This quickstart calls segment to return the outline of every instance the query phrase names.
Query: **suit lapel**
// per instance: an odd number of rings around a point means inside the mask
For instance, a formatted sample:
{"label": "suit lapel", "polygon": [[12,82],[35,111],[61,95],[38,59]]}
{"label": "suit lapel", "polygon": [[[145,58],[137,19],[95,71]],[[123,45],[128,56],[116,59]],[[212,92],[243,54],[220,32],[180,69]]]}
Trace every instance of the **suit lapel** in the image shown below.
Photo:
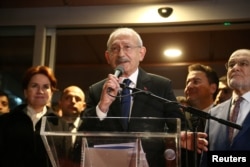
{"label": "suit lapel", "polygon": [[[139,68],[139,73],[138,75],[136,88],[147,91],[148,90],[152,89],[151,88],[152,83],[150,78],[148,74],[143,70]],[[147,96],[143,95],[141,96],[140,94],[136,94],[133,98],[133,104],[131,116],[135,116],[137,115],[136,112],[141,110],[141,101],[146,101],[145,99],[143,100],[142,98],[148,98]],[[140,100],[137,100],[135,99],[139,97],[140,95]]]}
{"label": "suit lapel", "polygon": [[136,87],[143,90],[150,90],[151,86],[151,80],[149,76],[146,72],[141,69],[139,69],[139,75],[138,73],[137,83]]}

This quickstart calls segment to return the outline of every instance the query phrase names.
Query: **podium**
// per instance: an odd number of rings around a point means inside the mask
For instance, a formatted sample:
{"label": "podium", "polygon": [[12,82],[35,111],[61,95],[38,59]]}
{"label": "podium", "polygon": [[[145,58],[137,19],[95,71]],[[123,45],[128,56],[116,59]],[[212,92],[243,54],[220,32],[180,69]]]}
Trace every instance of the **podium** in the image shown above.
{"label": "podium", "polygon": [[[115,117],[109,118],[105,118],[105,121],[100,121],[99,118],[90,117],[86,118],[81,118],[82,124],[77,131],[72,132],[69,127],[69,126],[62,118],[54,117],[44,117],[42,120],[42,124],[40,133],[45,147],[53,167],[156,167],[177,167],[181,166],[180,135],[180,119],[152,118],[130,118],[129,123],[135,128],[130,128],[126,131],[116,130],[120,128],[116,126],[109,129],[105,129],[104,123],[109,123],[116,122],[122,122],[122,118]],[[163,128],[154,128],[156,124],[161,126]],[[101,125],[104,128],[100,128]]]}

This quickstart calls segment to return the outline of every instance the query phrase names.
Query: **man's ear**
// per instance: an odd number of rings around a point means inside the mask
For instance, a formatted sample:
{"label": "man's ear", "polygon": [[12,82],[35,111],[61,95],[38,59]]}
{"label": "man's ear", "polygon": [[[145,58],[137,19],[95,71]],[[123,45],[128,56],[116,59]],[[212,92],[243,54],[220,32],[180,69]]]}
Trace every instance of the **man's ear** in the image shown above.
{"label": "man's ear", "polygon": [[84,101],[83,105],[83,109],[84,111],[86,107],[86,103]]}
{"label": "man's ear", "polygon": [[106,49],[105,53],[105,57],[108,64],[110,64],[110,55],[108,51]]}
{"label": "man's ear", "polygon": [[217,90],[217,85],[215,83],[211,83],[213,84],[210,84],[210,90],[213,95]]}

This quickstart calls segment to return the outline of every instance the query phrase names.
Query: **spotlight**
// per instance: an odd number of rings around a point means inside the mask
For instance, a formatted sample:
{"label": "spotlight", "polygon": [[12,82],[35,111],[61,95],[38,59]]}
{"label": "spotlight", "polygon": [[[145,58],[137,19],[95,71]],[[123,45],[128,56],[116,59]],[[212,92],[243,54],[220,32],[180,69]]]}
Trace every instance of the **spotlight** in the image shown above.
{"label": "spotlight", "polygon": [[159,15],[166,18],[170,16],[172,14],[173,10],[171,7],[161,7],[163,8],[159,8],[158,11]]}

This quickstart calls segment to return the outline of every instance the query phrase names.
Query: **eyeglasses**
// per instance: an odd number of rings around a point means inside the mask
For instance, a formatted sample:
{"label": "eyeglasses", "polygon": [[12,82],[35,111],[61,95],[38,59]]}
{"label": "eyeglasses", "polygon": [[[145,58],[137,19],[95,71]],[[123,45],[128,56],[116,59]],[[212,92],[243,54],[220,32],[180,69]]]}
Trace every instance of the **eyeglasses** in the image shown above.
{"label": "eyeglasses", "polygon": [[237,61],[230,61],[225,64],[226,69],[232,69],[236,64],[240,67],[242,68],[245,67],[249,67],[249,63],[250,65],[249,61],[245,60],[241,60]]}
{"label": "eyeglasses", "polygon": [[132,50],[136,48],[140,48],[142,46],[136,46],[126,45],[122,46],[124,47],[117,46],[113,46],[108,50],[113,54],[118,54],[122,49],[123,51],[123,52],[127,53],[131,53]]}

